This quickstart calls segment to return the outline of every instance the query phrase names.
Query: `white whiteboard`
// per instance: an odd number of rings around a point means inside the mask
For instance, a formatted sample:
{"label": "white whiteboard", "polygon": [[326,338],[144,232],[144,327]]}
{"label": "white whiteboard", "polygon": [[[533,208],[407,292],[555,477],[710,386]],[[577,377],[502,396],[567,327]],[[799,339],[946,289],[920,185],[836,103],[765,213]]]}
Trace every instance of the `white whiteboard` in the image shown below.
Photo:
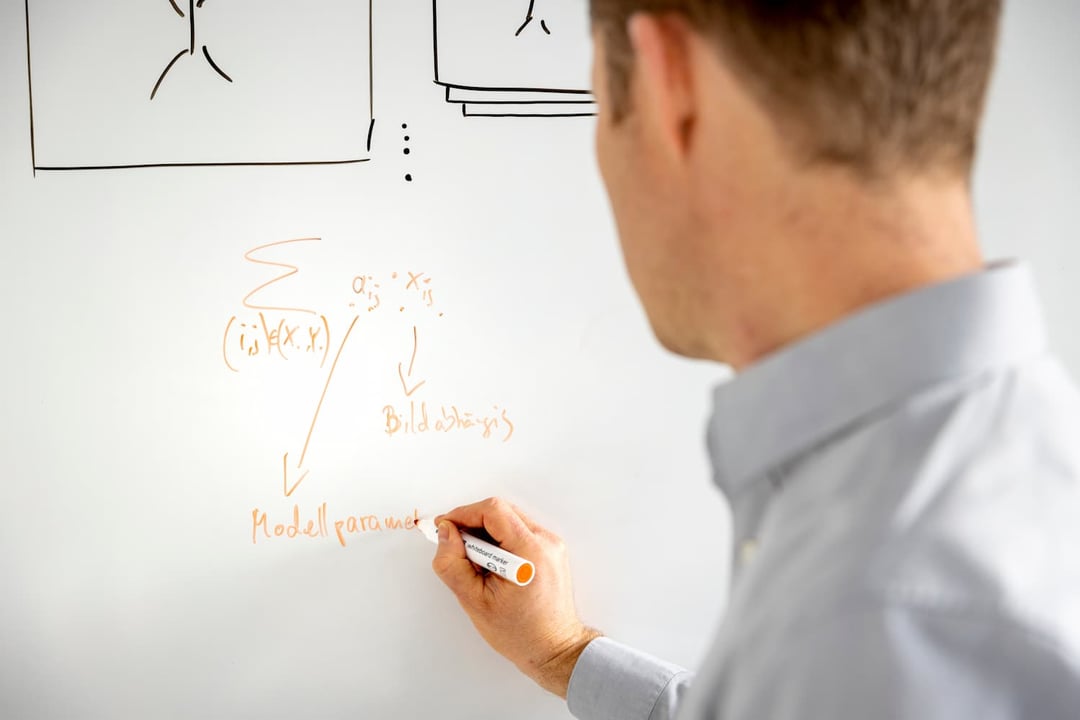
{"label": "white whiteboard", "polygon": [[[724,370],[674,359],[657,348],[626,279],[592,154],[585,4],[574,0],[538,0],[526,25],[527,0],[312,2],[209,0],[205,2],[2,0],[0,7],[0,261],[6,310],[2,424],[6,468],[0,532],[0,716],[26,718],[361,717],[560,718],[568,713],[485,647],[428,567],[432,547],[389,521],[498,493],[520,502],[570,543],[581,615],[617,638],[691,667],[701,655],[725,603],[727,512],[711,487],[702,439],[708,390]],[[1000,85],[996,86],[987,135],[1013,135],[1007,109],[1032,89],[1015,65],[1080,59],[1068,42],[1049,43],[1034,9],[1013,8]],[[995,236],[1018,219],[1005,203],[984,201],[1008,175],[992,153],[979,169],[980,217],[996,248],[1016,248]],[[1059,263],[1075,223],[1050,207],[1037,272],[1062,286],[1071,282]],[[1077,89],[1056,82],[1051,136],[1062,156],[1076,158]],[[1023,192],[1079,187],[1075,175],[1057,175]],[[1077,11],[1062,0],[1056,27],[1076,27]],[[657,547],[660,535],[693,550],[677,557]],[[35,136],[31,150],[29,81],[33,81]],[[1030,172],[1065,167],[1049,155]],[[57,168],[156,165],[107,171]],[[287,537],[295,507],[300,537]]]}
{"label": "white whiteboard", "polygon": [[[674,360],[656,346],[628,285],[593,160],[588,36],[583,2],[542,0],[519,36],[528,2],[439,2],[440,83],[436,85],[432,2],[374,2],[368,34],[368,3],[214,0],[198,3],[136,0],[72,4],[63,0],[4,1],[2,16],[4,295],[19,348],[4,357],[3,437],[10,462],[0,534],[0,716],[21,718],[568,717],[566,710],[487,649],[429,567],[433,546],[393,523],[494,494],[516,499],[571,542],[582,615],[613,634],[691,664],[722,604],[724,509],[711,488],[702,440],[707,388],[723,371]],[[677,577],[686,567],[646,569],[656,531],[673,531],[717,558],[719,572],[691,597],[674,581],[643,587],[643,578]],[[30,157],[28,80],[33,81],[34,157]],[[28,78],[24,11],[29,8],[31,73]]]}

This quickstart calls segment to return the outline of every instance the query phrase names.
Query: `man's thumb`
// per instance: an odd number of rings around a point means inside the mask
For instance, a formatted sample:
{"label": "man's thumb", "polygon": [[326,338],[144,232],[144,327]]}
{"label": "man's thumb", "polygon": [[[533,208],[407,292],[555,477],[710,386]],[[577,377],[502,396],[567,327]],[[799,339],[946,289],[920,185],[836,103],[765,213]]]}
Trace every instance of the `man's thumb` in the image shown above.
{"label": "man's thumb", "polygon": [[479,574],[474,566],[466,557],[464,543],[458,530],[454,524],[448,521],[444,521],[439,524],[438,531],[439,542],[435,557],[432,562],[433,571],[450,589],[454,594],[460,597],[478,580]]}

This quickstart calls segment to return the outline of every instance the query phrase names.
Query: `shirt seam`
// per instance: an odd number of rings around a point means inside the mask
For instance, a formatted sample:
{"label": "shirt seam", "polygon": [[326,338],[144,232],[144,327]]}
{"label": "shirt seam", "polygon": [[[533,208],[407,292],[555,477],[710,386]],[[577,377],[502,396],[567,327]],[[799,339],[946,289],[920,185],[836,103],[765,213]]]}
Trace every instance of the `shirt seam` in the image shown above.
{"label": "shirt seam", "polygon": [[[1018,367],[1050,352],[1039,301],[1026,263],[1009,262],[940,283],[936,283],[871,304],[752,366],[745,374],[756,376],[748,391],[736,392],[740,376],[714,389],[714,414],[720,430],[725,488],[734,491],[744,488],[767,469],[792,460],[808,450],[828,442],[831,435],[883,407],[894,406],[929,388],[995,370]],[[998,328],[976,338],[953,353],[946,353],[919,372],[903,372],[888,383],[895,386],[868,402],[844,403],[852,407],[835,415],[819,412],[798,426],[767,424],[762,428],[787,437],[808,436],[778,452],[776,445],[749,453],[749,460],[733,461],[738,449],[723,447],[731,437],[721,427],[728,422],[744,423],[723,408],[735,402],[734,410],[750,411],[754,407],[752,390],[762,390],[762,380],[794,383],[789,392],[805,396],[800,383],[814,382],[804,373],[792,371],[787,365],[822,364],[829,373],[845,363],[845,342],[872,342],[882,336],[868,322],[873,318],[878,326],[891,318],[911,326],[906,330],[918,337],[938,323],[918,320],[912,313],[945,306],[955,311],[963,310],[980,323],[993,321]],[[769,367],[764,377],[753,368],[785,357],[784,365]],[[1002,344],[1001,324],[1014,335],[1011,343]],[[844,382],[837,389],[847,394],[860,389]],[[873,311],[892,307],[892,312],[872,316]],[[769,395],[763,391],[756,400],[768,403]],[[874,358],[857,353],[862,363]],[[804,400],[822,399],[817,392]],[[832,427],[820,433],[821,426]],[[842,333],[843,325],[852,328]],[[811,424],[818,429],[806,431]]]}
{"label": "shirt seam", "polygon": [[648,720],[653,720],[656,714],[660,700],[664,695],[675,680],[681,676],[692,674],[687,670],[680,670],[675,672],[669,677],[667,681],[660,689],[653,701]]}
{"label": "shirt seam", "polygon": [[757,469],[744,473],[744,479],[731,488],[737,492],[753,486],[770,472],[777,471],[783,476],[789,475],[808,458],[875,426],[898,414],[913,401],[942,390],[952,390],[953,397],[966,399],[973,393],[980,392],[998,380],[1021,373],[1027,365],[1041,361],[1054,355],[1044,343],[1014,357],[987,362],[981,366],[943,374],[937,377],[925,379],[903,393],[853,414],[844,421],[836,423],[832,429],[819,434],[815,439],[777,455]]}

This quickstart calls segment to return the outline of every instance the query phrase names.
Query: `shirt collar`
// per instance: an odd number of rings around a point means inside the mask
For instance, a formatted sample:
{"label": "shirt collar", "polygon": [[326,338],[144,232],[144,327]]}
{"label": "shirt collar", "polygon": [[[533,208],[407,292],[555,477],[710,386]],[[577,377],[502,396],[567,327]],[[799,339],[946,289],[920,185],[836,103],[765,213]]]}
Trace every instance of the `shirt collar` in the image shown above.
{"label": "shirt collar", "polygon": [[816,447],[868,414],[939,382],[1031,357],[1045,351],[1046,336],[1041,310],[1029,269],[1023,263],[1007,262],[989,266],[983,271],[919,289],[875,303],[752,364],[715,390],[713,414],[709,424],[708,443],[717,483],[728,496],[752,480]]}

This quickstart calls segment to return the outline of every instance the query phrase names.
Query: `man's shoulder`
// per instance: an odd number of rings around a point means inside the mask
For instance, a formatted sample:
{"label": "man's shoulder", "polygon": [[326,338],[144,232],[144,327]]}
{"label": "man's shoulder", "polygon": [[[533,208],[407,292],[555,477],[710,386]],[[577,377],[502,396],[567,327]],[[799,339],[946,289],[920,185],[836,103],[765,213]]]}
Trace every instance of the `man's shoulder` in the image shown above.
{"label": "man's shoulder", "polygon": [[935,628],[988,626],[1030,640],[1034,649],[1057,649],[1080,667],[1080,571],[1073,549],[1080,547],[1080,393],[1055,358],[1046,354],[1023,365],[999,370],[975,381],[977,386],[942,404],[944,421],[929,435],[911,482],[892,508],[890,531],[875,558],[883,572],[870,570],[870,586],[889,608],[908,608]]}
{"label": "man's shoulder", "polygon": [[927,388],[875,420],[872,432],[858,433],[826,449],[794,471],[771,505],[757,566],[745,579],[758,596],[801,598],[778,613],[787,632],[813,631],[854,616],[896,617],[903,613],[937,631],[997,628],[1014,640],[1026,636],[1038,647],[1052,648],[1080,666],[1080,567],[1074,552],[1080,545],[1080,394],[1053,356],[1042,356],[1031,361]]}
{"label": "man's shoulder", "polygon": [[983,372],[947,378],[917,390],[883,411],[867,427],[880,457],[889,458],[888,450],[898,451],[917,462],[915,480],[943,473],[951,480],[963,475],[963,470],[1013,469],[1038,470],[1039,477],[1057,471],[1076,478],[1080,470],[1080,391],[1054,354],[1045,353],[1014,364],[986,368]]}

